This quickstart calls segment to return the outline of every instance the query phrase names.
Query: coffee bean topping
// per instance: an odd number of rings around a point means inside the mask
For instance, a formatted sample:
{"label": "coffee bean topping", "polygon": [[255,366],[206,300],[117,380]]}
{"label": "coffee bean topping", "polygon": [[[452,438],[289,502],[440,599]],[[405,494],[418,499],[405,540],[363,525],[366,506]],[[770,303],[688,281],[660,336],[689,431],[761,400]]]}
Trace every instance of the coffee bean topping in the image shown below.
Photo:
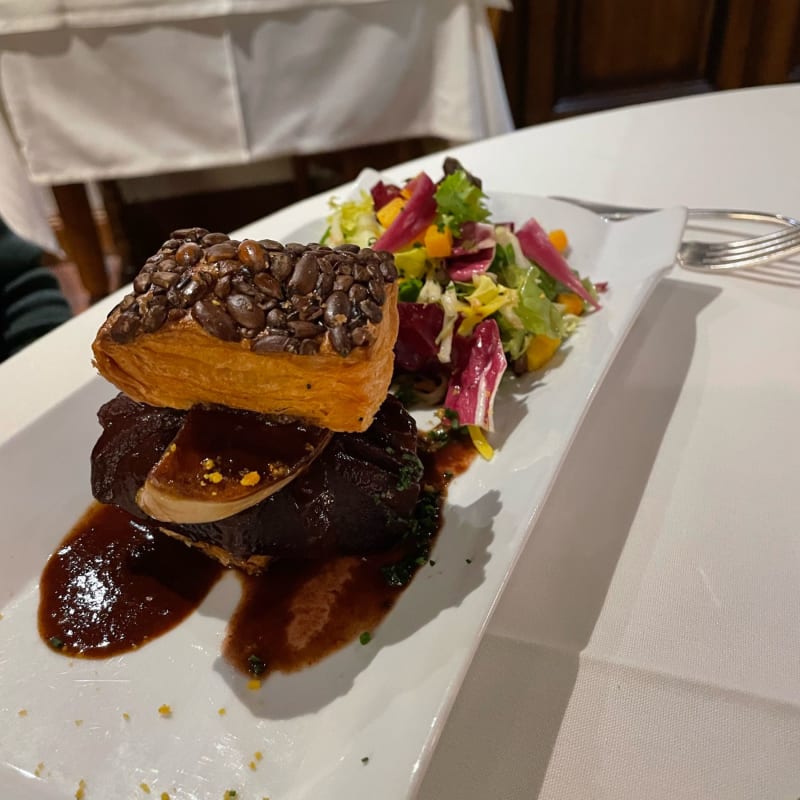
{"label": "coffee bean topping", "polygon": [[250,340],[253,353],[284,352],[305,355],[319,352],[326,336],[332,350],[345,357],[356,347],[368,346],[375,340],[374,326],[382,321],[387,285],[398,277],[391,254],[347,244],[332,248],[314,243],[306,245],[294,242],[284,245],[272,239],[235,241],[225,235],[200,228],[176,229],[156,254],[149,258],[133,283],[133,291],[120,302],[109,334],[116,342],[128,343],[138,335],[155,332],[164,325],[191,317],[209,334],[225,341]]}
{"label": "coffee bean topping", "polygon": [[347,295],[341,291],[331,293],[325,304],[324,320],[327,327],[333,327],[347,323],[350,314],[351,304]]}
{"label": "coffee bean topping", "polygon": [[296,264],[288,284],[289,289],[294,293],[303,295],[307,294],[313,290],[316,284],[319,273],[319,267],[317,258],[310,253],[304,253],[299,259]]}
{"label": "coffee bean topping", "polygon": [[203,251],[199,245],[193,242],[186,242],[179,247],[175,255],[175,260],[178,265],[185,267],[192,266],[202,257]]}
{"label": "coffee bean topping", "polygon": [[230,294],[231,288],[231,282],[229,274],[219,278],[216,283],[214,289],[214,294],[221,299],[225,299]]}
{"label": "coffee bean topping", "polygon": [[133,282],[133,288],[137,295],[145,293],[150,286],[151,280],[151,275],[149,272],[141,271],[136,277]]}
{"label": "coffee bean topping", "polygon": [[267,272],[261,272],[254,277],[254,283],[257,288],[267,296],[280,300],[284,299],[280,281],[272,275]]}
{"label": "coffee bean topping", "polygon": [[[179,282],[180,278],[179,274],[172,272],[162,271],[158,271],[150,274],[150,282],[159,287],[166,289],[170,288]],[[141,275],[136,277],[137,279],[142,276]]]}
{"label": "coffee bean topping", "polygon": [[353,284],[353,278],[349,275],[337,275],[334,280],[333,291],[347,292]]}
{"label": "coffee bean topping", "polygon": [[353,344],[358,347],[367,346],[374,341],[374,336],[370,330],[366,327],[360,327],[352,331],[351,336]]}
{"label": "coffee bean topping", "polygon": [[285,329],[287,322],[287,317],[285,313],[278,308],[273,308],[267,313],[266,320],[267,327]]}
{"label": "coffee bean topping", "polygon": [[298,338],[303,339],[310,338],[314,338],[320,334],[321,330],[319,326],[312,322],[307,321],[297,320],[288,323],[288,327],[292,334]]}
{"label": "coffee bean topping", "polygon": [[262,272],[265,268],[265,253],[263,248],[256,242],[252,240],[245,240],[238,246],[238,255],[241,262],[255,273]]}
{"label": "coffee bean topping", "polygon": [[251,297],[244,294],[232,294],[227,297],[226,306],[229,314],[237,323],[245,328],[257,331],[264,327],[266,315],[263,310],[254,303]]}
{"label": "coffee bean topping", "polygon": [[111,327],[110,332],[111,338],[116,342],[123,344],[133,341],[141,327],[141,323],[138,317],[127,310],[119,315]]}
{"label": "coffee bean topping", "polygon": [[331,344],[336,351],[342,356],[347,356],[351,352],[352,346],[352,340],[345,326],[341,325],[329,329],[329,335]]}
{"label": "coffee bean topping", "polygon": [[215,232],[213,233],[209,233],[202,237],[200,243],[204,247],[209,247],[214,244],[224,242],[229,240],[229,235],[222,233]]}
{"label": "coffee bean topping", "polygon": [[253,341],[252,350],[257,353],[268,353],[281,352],[287,349],[290,339],[289,335],[277,334],[268,334],[258,338]]}
{"label": "coffee bean topping", "polygon": [[238,254],[238,248],[231,242],[221,242],[208,247],[205,251],[205,260],[210,263],[236,258]]}
{"label": "coffee bean topping", "polygon": [[366,287],[360,283],[354,283],[349,290],[349,297],[353,303],[358,303],[366,299],[369,293]]}
{"label": "coffee bean topping", "polygon": [[151,333],[159,329],[166,320],[168,311],[166,301],[162,304],[150,304],[142,313],[142,329],[144,332]]}
{"label": "coffee bean topping", "polygon": [[376,324],[381,322],[383,315],[380,306],[371,299],[365,299],[358,304],[360,308],[368,320]]}
{"label": "coffee bean topping", "polygon": [[191,312],[193,318],[210,334],[226,341],[235,341],[239,339],[236,328],[232,319],[223,309],[221,305],[210,300],[200,300],[193,305]]}
{"label": "coffee bean topping", "polygon": [[373,299],[377,304],[382,305],[385,299],[385,291],[383,281],[374,277],[373,279],[369,281],[368,286],[369,292]]}

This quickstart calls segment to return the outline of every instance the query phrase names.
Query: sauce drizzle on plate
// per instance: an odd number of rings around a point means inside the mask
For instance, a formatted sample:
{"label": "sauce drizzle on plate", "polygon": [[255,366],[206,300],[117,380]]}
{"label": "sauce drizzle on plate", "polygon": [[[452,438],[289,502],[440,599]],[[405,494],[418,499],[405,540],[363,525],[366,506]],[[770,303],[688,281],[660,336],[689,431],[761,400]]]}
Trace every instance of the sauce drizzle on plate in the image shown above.
{"label": "sauce drizzle on plate", "polygon": [[[223,650],[224,657],[240,671],[260,676],[272,670],[294,671],[314,663],[362,635],[371,633],[388,613],[417,570],[427,562],[428,553],[441,523],[441,505],[450,479],[465,470],[476,455],[468,440],[454,439],[435,451],[420,452],[425,468],[423,497],[418,507],[417,528],[392,551],[360,557],[344,556],[320,560],[277,560],[259,577],[240,574],[242,597],[229,624]],[[39,631],[43,640],[64,655],[101,659],[134,650],[179,624],[197,609],[224,571],[216,561],[158,531],[157,524],[142,522],[116,507],[94,504],[75,526],[45,565],[40,584]]]}

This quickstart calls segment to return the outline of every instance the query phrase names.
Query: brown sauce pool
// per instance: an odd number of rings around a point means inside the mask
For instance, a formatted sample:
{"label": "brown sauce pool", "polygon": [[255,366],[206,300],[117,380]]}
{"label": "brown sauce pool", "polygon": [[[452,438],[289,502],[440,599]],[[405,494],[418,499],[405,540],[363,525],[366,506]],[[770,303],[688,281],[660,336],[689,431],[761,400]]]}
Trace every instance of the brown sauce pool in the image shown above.
{"label": "brown sauce pool", "polygon": [[[275,560],[262,576],[239,575],[243,594],[229,624],[223,650],[223,657],[242,672],[259,675],[275,670],[289,672],[313,664],[365,633],[371,633],[391,609],[420,566],[426,563],[441,522],[441,508],[449,480],[469,466],[476,453],[469,440],[454,439],[434,452],[419,453],[425,465],[424,490],[417,508],[414,534],[391,551],[364,557],[347,556],[320,560]],[[197,609],[224,571],[218,563],[116,508],[95,504],[88,510],[49,559],[40,578],[39,635],[54,649],[70,657],[104,658],[133,650],[176,626]]]}

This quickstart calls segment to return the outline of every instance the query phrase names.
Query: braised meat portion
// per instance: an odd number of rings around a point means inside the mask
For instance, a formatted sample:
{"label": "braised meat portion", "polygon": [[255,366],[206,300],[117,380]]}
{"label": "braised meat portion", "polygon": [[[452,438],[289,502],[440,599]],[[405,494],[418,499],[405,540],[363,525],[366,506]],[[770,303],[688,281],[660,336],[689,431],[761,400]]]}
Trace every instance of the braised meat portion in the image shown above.
{"label": "braised meat portion", "polygon": [[[219,521],[194,524],[170,523],[164,526],[194,543],[221,548],[238,562],[257,556],[322,557],[335,554],[363,554],[390,548],[405,532],[419,496],[422,466],[417,454],[417,434],[415,422],[394,397],[388,395],[368,429],[361,433],[336,433],[322,453],[282,489],[256,505]],[[181,428],[185,412],[142,405],[120,395],[100,409],[99,418],[104,430],[92,454],[92,490],[99,502],[114,504],[141,518],[148,518],[136,504],[136,495],[150,471]]]}

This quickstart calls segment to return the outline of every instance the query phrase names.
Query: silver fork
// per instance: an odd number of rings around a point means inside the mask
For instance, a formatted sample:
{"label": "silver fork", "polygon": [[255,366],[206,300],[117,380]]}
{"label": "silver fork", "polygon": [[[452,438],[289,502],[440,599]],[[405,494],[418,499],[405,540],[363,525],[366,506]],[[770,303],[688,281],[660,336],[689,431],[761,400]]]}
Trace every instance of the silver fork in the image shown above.
{"label": "silver fork", "polygon": [[[766,234],[733,241],[719,243],[715,242],[686,241],[682,243],[678,255],[678,262],[686,269],[701,271],[723,271],[752,267],[800,253],[800,221],[786,215],[733,209],[688,209],[689,220],[716,218],[762,222],[782,225],[781,229]],[[553,195],[552,199],[572,204],[594,212],[611,222],[658,210],[606,204]]]}

